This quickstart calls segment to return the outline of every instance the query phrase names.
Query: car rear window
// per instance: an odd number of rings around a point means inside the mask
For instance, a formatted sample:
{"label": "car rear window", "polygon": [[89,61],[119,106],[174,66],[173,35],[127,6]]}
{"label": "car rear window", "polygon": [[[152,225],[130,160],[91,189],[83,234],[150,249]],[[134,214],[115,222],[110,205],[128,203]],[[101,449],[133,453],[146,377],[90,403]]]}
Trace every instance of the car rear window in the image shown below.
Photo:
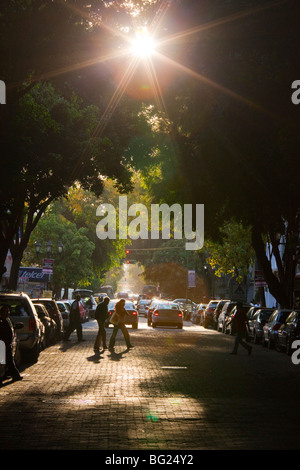
{"label": "car rear window", "polygon": [[179,310],[179,308],[177,304],[171,304],[165,303],[167,304],[160,304],[159,306],[159,310],[168,309],[175,310]]}
{"label": "car rear window", "polygon": [[2,300],[1,298],[0,303],[0,307],[4,306],[8,306],[10,310],[10,315],[12,316],[23,317],[30,316],[29,312],[28,311],[26,301],[23,299],[8,299]]}
{"label": "car rear window", "polygon": [[272,312],[271,310],[269,311],[264,311],[260,313],[260,318],[263,320],[268,321]]}

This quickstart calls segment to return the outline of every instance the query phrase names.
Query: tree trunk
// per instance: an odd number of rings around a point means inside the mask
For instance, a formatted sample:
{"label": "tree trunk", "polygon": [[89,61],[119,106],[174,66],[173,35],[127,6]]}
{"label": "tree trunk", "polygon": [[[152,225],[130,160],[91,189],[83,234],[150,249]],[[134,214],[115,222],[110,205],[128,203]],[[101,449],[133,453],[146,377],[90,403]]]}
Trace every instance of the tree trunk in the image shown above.
{"label": "tree trunk", "polygon": [[[272,270],[271,263],[266,254],[266,247],[264,242],[262,238],[262,232],[257,227],[253,227],[251,232],[253,248],[254,248],[257,258],[258,262],[262,269],[264,274],[265,281],[267,282],[269,290],[271,294],[276,300],[282,308],[292,308],[291,301],[292,297],[292,293],[288,292],[285,285],[283,281],[280,281],[278,277],[276,277]],[[291,277],[294,274],[290,273]]]}

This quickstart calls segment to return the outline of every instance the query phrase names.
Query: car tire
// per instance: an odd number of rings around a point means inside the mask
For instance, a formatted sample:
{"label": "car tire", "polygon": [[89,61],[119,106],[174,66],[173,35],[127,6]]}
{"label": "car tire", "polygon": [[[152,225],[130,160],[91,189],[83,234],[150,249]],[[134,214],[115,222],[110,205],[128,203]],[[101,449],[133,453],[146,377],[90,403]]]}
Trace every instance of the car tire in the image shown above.
{"label": "car tire", "polygon": [[28,352],[28,356],[29,360],[33,362],[37,362],[38,360],[39,355],[40,351],[39,343],[37,341],[33,348],[29,351]]}
{"label": "car tire", "polygon": [[21,365],[22,359],[21,352],[19,346],[18,346],[14,357],[14,361],[17,368]]}

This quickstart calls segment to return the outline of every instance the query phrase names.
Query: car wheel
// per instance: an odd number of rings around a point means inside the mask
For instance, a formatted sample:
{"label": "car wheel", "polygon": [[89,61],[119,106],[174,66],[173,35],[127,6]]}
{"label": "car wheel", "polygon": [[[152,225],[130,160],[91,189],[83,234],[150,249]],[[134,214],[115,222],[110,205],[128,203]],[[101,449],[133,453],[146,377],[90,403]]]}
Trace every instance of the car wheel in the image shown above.
{"label": "car wheel", "polygon": [[30,350],[28,354],[29,360],[33,362],[37,362],[38,360],[40,350],[39,345],[39,343],[36,343],[34,347]]}
{"label": "car wheel", "polygon": [[16,352],[14,358],[15,364],[17,368],[21,365],[22,358],[21,356],[21,352],[19,346],[17,346]]}

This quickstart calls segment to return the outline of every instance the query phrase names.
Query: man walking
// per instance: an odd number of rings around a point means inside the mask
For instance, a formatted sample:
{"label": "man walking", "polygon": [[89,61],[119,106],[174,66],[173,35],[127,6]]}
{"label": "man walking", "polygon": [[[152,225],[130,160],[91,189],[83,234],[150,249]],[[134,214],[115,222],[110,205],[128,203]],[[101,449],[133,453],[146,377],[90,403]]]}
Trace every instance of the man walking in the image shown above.
{"label": "man walking", "polygon": [[70,316],[70,320],[69,325],[65,332],[64,341],[68,341],[71,334],[75,329],[77,333],[78,342],[84,341],[82,335],[82,327],[80,309],[80,303],[81,297],[78,293],[78,295],[76,295],[75,300],[72,304],[71,307]]}
{"label": "man walking", "polygon": [[107,349],[106,340],[106,335],[105,322],[109,315],[108,310],[108,306],[110,299],[109,297],[105,297],[102,302],[99,303],[96,309],[95,314],[95,319],[97,320],[98,324],[98,332],[94,345],[94,352],[98,352],[100,347],[101,341],[102,340],[103,349]]}
{"label": "man walking", "polygon": [[229,324],[234,321],[236,325],[236,333],[234,345],[233,350],[230,354],[235,355],[237,354],[239,344],[248,350],[248,354],[250,355],[252,351],[252,347],[245,342],[244,339],[246,336],[248,330],[249,332],[249,326],[247,317],[241,303],[238,303],[236,312]]}

